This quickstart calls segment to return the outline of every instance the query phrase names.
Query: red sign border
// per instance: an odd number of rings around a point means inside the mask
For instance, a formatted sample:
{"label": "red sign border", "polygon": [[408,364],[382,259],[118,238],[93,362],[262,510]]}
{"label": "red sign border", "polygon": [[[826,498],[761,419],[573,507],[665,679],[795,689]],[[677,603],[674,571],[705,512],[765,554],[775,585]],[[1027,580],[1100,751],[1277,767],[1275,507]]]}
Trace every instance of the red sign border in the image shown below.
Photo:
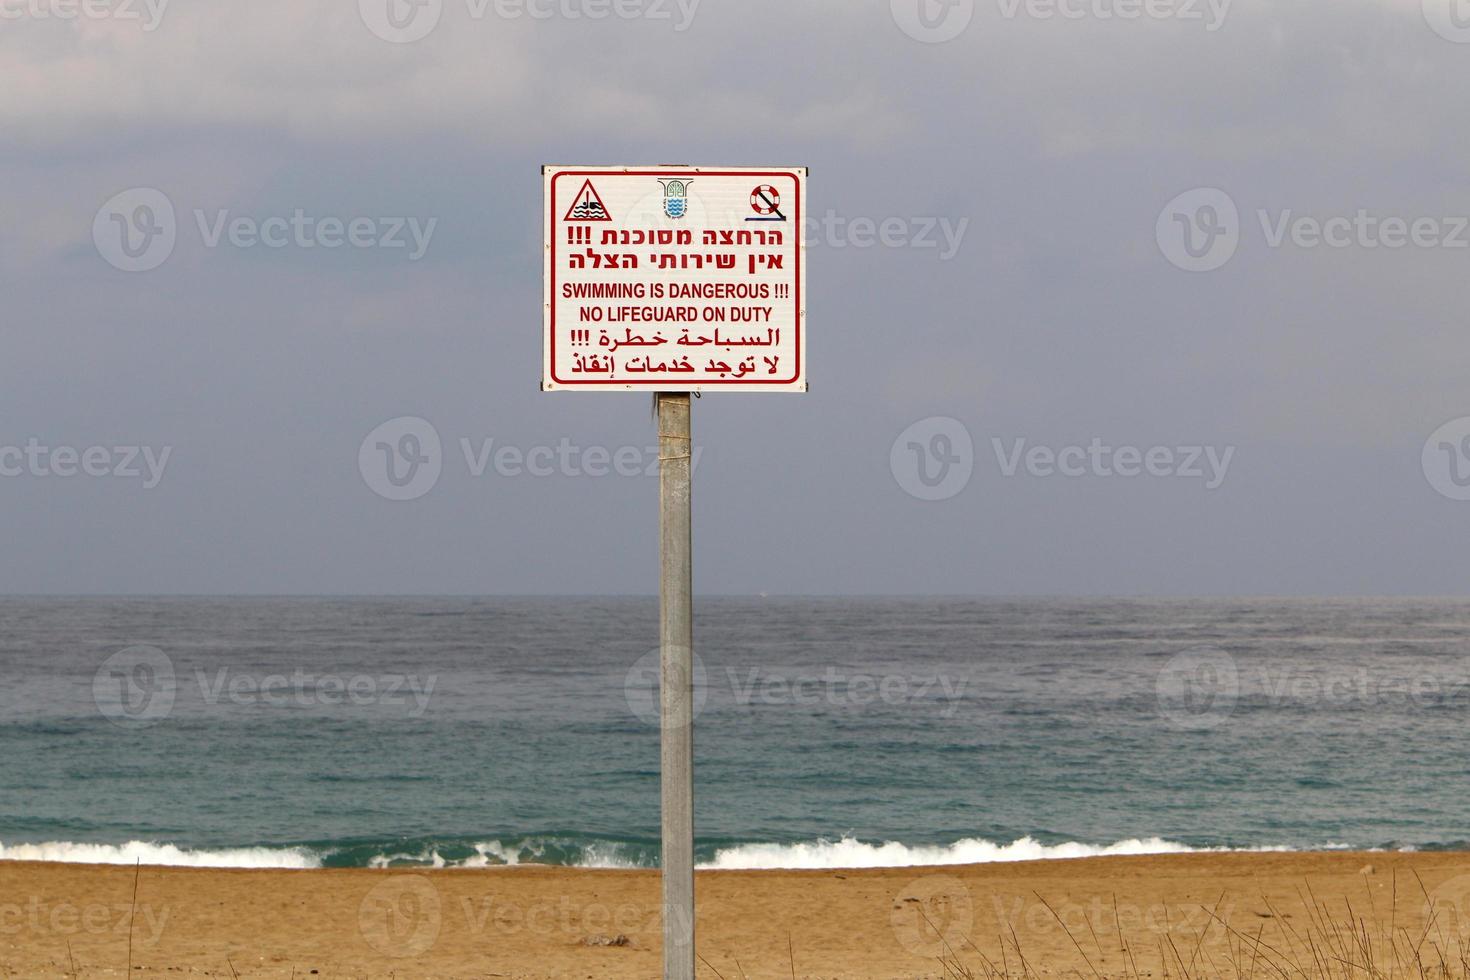
{"label": "red sign border", "polygon": [[550,277],[548,285],[549,335],[547,339],[550,353],[547,369],[553,383],[559,386],[597,385],[606,388],[613,386],[669,386],[669,380],[611,381],[604,379],[565,381],[556,375],[556,328],[557,220],[557,182],[563,177],[636,177],[641,176],[658,177],[687,172],[693,176],[786,178],[793,180],[796,203],[793,216],[797,232],[793,243],[795,247],[796,369],[792,379],[773,381],[758,378],[691,382],[669,390],[717,388],[755,384],[768,386],[783,385],[801,392],[802,366],[802,341],[805,329],[802,301],[802,238],[801,213],[803,193],[801,177],[794,170],[776,171],[742,170],[706,170],[698,168],[670,168],[657,170],[561,170],[551,177],[548,213],[551,217],[548,233],[550,250]]}

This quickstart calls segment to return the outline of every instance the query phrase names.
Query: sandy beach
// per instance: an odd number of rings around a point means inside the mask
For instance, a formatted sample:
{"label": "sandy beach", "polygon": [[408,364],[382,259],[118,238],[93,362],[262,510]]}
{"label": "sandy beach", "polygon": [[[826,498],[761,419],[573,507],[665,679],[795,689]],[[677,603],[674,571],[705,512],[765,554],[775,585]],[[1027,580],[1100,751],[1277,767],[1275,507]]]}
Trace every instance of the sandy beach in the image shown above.
{"label": "sandy beach", "polygon": [[[1077,975],[1110,977],[1348,976],[1346,962],[1372,956],[1402,976],[1420,976],[1412,958],[1460,977],[1460,933],[1470,934],[1470,855],[1459,853],[1254,853],[1092,858],[934,868],[700,873],[698,880],[701,977],[895,978]],[[6,977],[475,978],[649,978],[659,974],[658,876],[652,872],[523,867],[476,870],[228,870],[0,862],[0,974]]]}

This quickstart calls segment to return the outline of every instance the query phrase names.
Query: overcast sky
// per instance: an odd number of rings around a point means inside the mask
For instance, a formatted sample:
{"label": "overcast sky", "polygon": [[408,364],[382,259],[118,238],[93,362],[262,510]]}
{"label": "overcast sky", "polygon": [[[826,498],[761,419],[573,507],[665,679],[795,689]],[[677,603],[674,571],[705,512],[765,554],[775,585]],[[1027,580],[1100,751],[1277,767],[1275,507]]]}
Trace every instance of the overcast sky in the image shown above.
{"label": "overcast sky", "polygon": [[[22,593],[648,593],[656,590],[656,477],[597,472],[601,456],[654,441],[646,394],[541,393],[541,163],[673,163],[810,166],[809,394],[712,394],[695,403],[696,589],[702,593],[1459,593],[1469,588],[1470,434],[1470,301],[1470,10],[1434,0],[1057,0],[781,0],[423,0],[304,0],[0,1],[0,292],[0,591]],[[389,500],[362,444],[382,424],[393,441],[423,418],[440,440],[437,480],[413,500]],[[494,442],[551,464],[518,469]]]}

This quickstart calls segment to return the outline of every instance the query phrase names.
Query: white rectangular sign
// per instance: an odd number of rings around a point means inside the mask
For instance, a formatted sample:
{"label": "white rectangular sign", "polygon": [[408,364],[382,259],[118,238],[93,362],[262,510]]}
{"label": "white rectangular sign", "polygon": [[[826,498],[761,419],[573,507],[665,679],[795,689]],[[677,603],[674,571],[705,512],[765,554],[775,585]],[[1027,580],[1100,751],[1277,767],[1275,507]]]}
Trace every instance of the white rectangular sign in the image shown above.
{"label": "white rectangular sign", "polygon": [[805,254],[802,227],[806,205],[806,168],[620,167],[543,167],[545,200],[544,390],[753,391],[806,391]]}

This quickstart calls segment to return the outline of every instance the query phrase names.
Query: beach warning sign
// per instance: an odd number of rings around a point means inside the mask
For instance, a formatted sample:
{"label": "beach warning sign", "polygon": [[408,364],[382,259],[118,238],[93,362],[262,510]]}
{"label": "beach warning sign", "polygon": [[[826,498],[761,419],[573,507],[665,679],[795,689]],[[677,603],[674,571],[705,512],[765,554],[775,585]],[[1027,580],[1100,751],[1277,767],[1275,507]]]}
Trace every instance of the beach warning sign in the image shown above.
{"label": "beach warning sign", "polygon": [[806,200],[806,168],[604,167],[546,166],[544,175],[545,273],[543,390],[632,390],[685,392],[718,389],[749,391],[806,391],[805,251],[802,230]]}
{"label": "beach warning sign", "polygon": [[564,220],[569,221],[611,221],[610,217],[600,197],[589,179],[583,185],[574,198]]}

